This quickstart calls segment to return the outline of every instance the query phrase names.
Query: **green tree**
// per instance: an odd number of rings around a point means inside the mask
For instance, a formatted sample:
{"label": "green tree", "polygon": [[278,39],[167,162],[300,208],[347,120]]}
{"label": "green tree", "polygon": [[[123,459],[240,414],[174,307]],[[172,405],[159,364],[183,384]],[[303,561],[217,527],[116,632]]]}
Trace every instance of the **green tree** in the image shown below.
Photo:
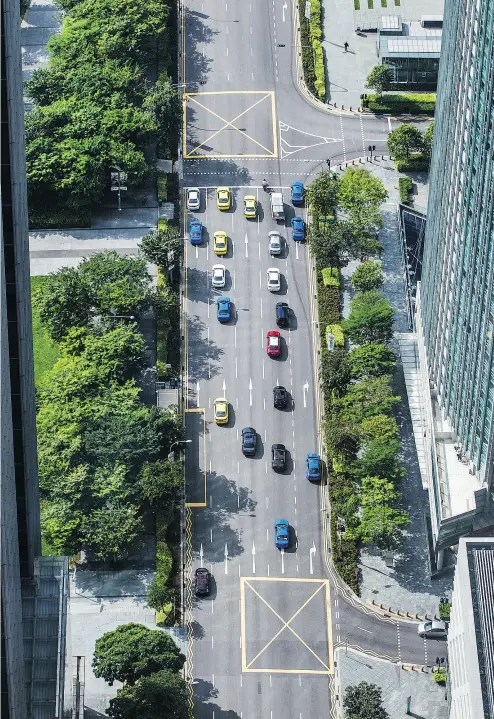
{"label": "green tree", "polygon": [[386,376],[365,378],[359,382],[350,385],[345,395],[333,401],[335,409],[341,413],[341,420],[360,423],[363,419],[380,414],[390,414],[396,404],[400,401],[400,397],[394,395],[389,385],[390,378]]}
{"label": "green tree", "polygon": [[344,348],[335,348],[333,351],[324,353],[322,361],[322,378],[325,390],[330,393],[335,392],[337,396],[343,394],[351,380],[351,373],[347,358],[346,352]]}
{"label": "green tree", "polygon": [[397,424],[394,417],[383,414],[378,414],[371,417],[364,419],[359,426],[360,434],[361,439],[364,443],[374,439],[381,440],[396,440],[399,434]]}
{"label": "green tree", "polygon": [[353,348],[348,355],[348,363],[350,368],[351,376],[356,379],[361,379],[364,377],[376,377],[393,374],[396,366],[396,358],[394,353],[388,346],[381,344],[369,343]]}
{"label": "green tree", "polygon": [[159,77],[151,92],[146,98],[144,102],[144,106],[150,114],[154,123],[158,129],[158,133],[163,153],[168,154],[175,150],[177,139],[178,128],[182,115],[181,99],[177,91],[173,86],[169,77],[163,72]]}
{"label": "green tree", "polygon": [[111,687],[116,680],[132,685],[143,678],[164,670],[179,672],[185,663],[185,658],[171,636],[159,630],[152,630],[141,624],[130,623],[118,626],[115,630],[106,633],[96,640],[92,664],[94,675],[99,678],[103,678]]}
{"label": "green tree", "polygon": [[151,290],[151,279],[148,273],[145,260],[140,258],[121,256],[115,251],[105,251],[84,259],[78,269],[81,279],[87,287],[95,307],[95,311],[102,316],[139,314],[149,309]]}
{"label": "green tree", "polygon": [[324,267],[339,268],[346,266],[350,260],[360,256],[361,250],[361,244],[360,239],[353,231],[353,229],[349,223],[344,221],[337,221],[337,222],[325,225],[324,229],[320,229],[318,225],[312,225],[308,235],[308,241],[311,251],[317,259],[318,263]]}
{"label": "green tree", "polygon": [[336,413],[330,415],[329,419],[326,420],[324,428],[327,449],[330,456],[338,461],[352,461],[356,459],[360,446],[359,435],[357,426],[353,423],[348,421],[343,421]]}
{"label": "green tree", "polygon": [[393,333],[393,325],[394,311],[389,302],[376,292],[358,293],[351,302],[351,311],[349,317],[342,322],[346,337],[352,342],[358,344],[370,343],[385,344],[391,340]]}
{"label": "green tree", "polygon": [[385,477],[391,481],[397,483],[404,477],[404,471],[397,458],[397,454],[400,445],[397,439],[372,439],[364,444],[362,456],[356,462],[354,468],[357,475],[363,477],[370,475]]}
{"label": "green tree", "polygon": [[327,171],[322,171],[309,186],[306,192],[308,200],[312,209],[312,216],[313,222],[317,222],[319,216],[335,215],[338,203],[339,183],[339,176],[335,173]]}
{"label": "green tree", "polygon": [[140,250],[145,259],[149,262],[154,263],[163,268],[168,268],[176,262],[181,256],[183,245],[178,228],[172,226],[165,229],[152,230],[143,237],[140,244]]}
{"label": "green tree", "polygon": [[420,131],[415,126],[410,123],[403,123],[389,133],[387,143],[389,152],[395,160],[408,160],[411,152],[424,151],[424,140]]}
{"label": "green tree", "polygon": [[169,604],[173,602],[176,597],[176,592],[174,588],[154,580],[149,587],[147,595],[147,605],[159,611],[162,611]]}
{"label": "green tree", "polygon": [[134,546],[138,537],[144,530],[143,520],[138,507],[130,503],[118,505],[108,502],[106,506],[93,510],[85,519],[83,526],[83,540],[84,546],[89,547],[100,561],[116,561],[125,558]]}
{"label": "green tree", "polygon": [[423,135],[424,149],[423,148],[424,155],[427,159],[430,164],[432,153],[433,140],[434,130],[434,119],[429,124]]}
{"label": "green tree", "polygon": [[389,715],[382,705],[382,690],[376,685],[361,681],[358,685],[348,686],[345,692],[343,703],[345,711],[345,719],[390,719]]}
{"label": "green tree", "polygon": [[364,291],[377,290],[382,286],[384,278],[383,279],[382,267],[381,263],[370,259],[360,264],[353,273],[351,277],[351,283],[357,291]]}
{"label": "green tree", "polygon": [[146,462],[142,467],[139,477],[139,484],[142,495],[156,509],[167,507],[178,504],[182,498],[184,477],[182,463],[171,460],[160,459],[154,462]]}
{"label": "green tree", "polygon": [[409,515],[403,510],[397,509],[392,507],[387,504],[378,504],[372,493],[368,494],[370,498],[368,502],[363,494],[362,504],[361,521],[358,530],[359,540],[366,544],[375,543],[377,547],[383,550],[392,550],[397,548],[402,540],[404,528],[409,524]]}
{"label": "green tree", "polygon": [[64,338],[71,328],[87,326],[92,316],[91,299],[88,291],[77,270],[72,268],[62,268],[55,273],[51,273],[42,288],[36,294],[34,300],[39,311],[40,319],[48,331],[53,341],[59,342]]}
{"label": "green tree", "polygon": [[388,194],[379,178],[366,169],[348,169],[344,172],[339,185],[339,204],[346,210],[350,222],[357,232],[364,233],[382,225],[382,219],[378,209],[387,198]]}
{"label": "green tree", "polygon": [[384,90],[388,89],[393,79],[391,69],[385,65],[376,65],[369,74],[366,80],[364,88],[374,89],[379,96],[381,96]]}
{"label": "green tree", "polygon": [[111,719],[165,719],[188,719],[189,715],[188,702],[188,692],[186,683],[184,679],[171,671],[164,670],[144,678],[134,685],[125,686],[118,690],[116,698],[110,699],[110,704],[106,712]]}

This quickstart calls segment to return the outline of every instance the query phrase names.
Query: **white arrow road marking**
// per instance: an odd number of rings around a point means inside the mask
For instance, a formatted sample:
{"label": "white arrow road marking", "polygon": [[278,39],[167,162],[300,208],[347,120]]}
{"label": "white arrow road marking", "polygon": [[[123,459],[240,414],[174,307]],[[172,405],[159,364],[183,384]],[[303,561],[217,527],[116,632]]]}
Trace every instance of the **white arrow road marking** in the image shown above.
{"label": "white arrow road marking", "polygon": [[312,576],[313,572],[313,556],[314,556],[316,552],[316,548],[314,542],[309,552],[310,568],[310,573]]}
{"label": "white arrow road marking", "polygon": [[252,384],[252,380],[250,377],[249,384],[249,394],[250,406],[252,406],[252,391],[253,387]]}
{"label": "white arrow road marking", "polygon": [[281,563],[282,565],[281,569],[283,575],[284,573],[284,550],[282,547],[281,552]]}
{"label": "white arrow road marking", "polygon": [[298,243],[297,241],[295,246],[296,252],[296,258],[298,261],[299,257],[299,248]]}
{"label": "white arrow road marking", "polygon": [[309,388],[308,380],[306,378],[306,381],[304,385],[303,386],[303,395],[304,407],[305,409],[307,405],[306,402],[306,393],[308,392]]}
{"label": "white arrow road marking", "polygon": [[226,389],[226,383],[224,379],[223,382],[222,387],[224,395],[225,397]]}
{"label": "white arrow road marking", "polygon": [[203,546],[201,542],[200,549],[200,563],[201,567],[204,566],[203,563]]}
{"label": "white arrow road marking", "polygon": [[200,393],[200,385],[198,381],[196,386],[197,398],[197,407],[201,406],[200,405],[199,401]]}
{"label": "white arrow road marking", "polygon": [[253,541],[252,547],[252,551],[253,569],[253,573],[254,575],[256,571],[255,556],[256,552],[255,547],[255,545]]}
{"label": "white arrow road marking", "polygon": [[287,8],[288,7],[286,2],[285,2],[282,8],[283,14],[283,22],[285,22],[285,11]]}
{"label": "white arrow road marking", "polygon": [[228,574],[228,548],[226,543],[225,546],[225,574]]}
{"label": "white arrow road marking", "polygon": [[245,248],[246,258],[248,258],[248,237],[246,233],[245,238]]}

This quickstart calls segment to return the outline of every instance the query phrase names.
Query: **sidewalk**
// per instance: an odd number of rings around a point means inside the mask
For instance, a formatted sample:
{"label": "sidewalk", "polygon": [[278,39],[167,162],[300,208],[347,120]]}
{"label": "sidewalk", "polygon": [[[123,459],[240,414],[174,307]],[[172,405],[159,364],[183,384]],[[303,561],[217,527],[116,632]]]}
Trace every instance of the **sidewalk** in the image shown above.
{"label": "sidewalk", "polygon": [[[388,567],[382,552],[373,546],[364,548],[361,553],[362,582],[361,587],[361,597],[364,602],[382,604],[394,610],[422,615],[434,615],[438,610],[439,599],[451,592],[453,569],[452,565],[435,579],[430,578],[429,551],[427,537],[426,516],[429,512],[427,491],[423,489],[400,351],[407,337],[414,338],[408,325],[405,298],[405,286],[400,243],[398,209],[399,198],[398,174],[390,160],[370,162],[360,166],[371,170],[383,183],[389,196],[382,209],[383,223],[379,238],[383,246],[382,265],[385,278],[382,293],[395,309],[394,331],[398,336],[392,346],[398,358],[397,372],[394,381],[394,392],[402,397],[396,415],[399,428],[402,451],[400,458],[407,473],[401,485],[401,507],[409,513],[411,522],[406,531],[403,545],[394,557],[394,566]],[[353,262],[342,270],[344,281],[344,315],[348,314],[350,301],[353,291],[349,282],[349,278],[359,263]],[[427,194],[423,184],[419,189],[420,204],[425,204]],[[454,555],[448,555],[446,563],[454,564]]]}
{"label": "sidewalk", "polygon": [[[406,671],[396,665],[342,648],[338,648],[335,652],[335,686],[338,697],[338,718],[343,716],[342,704],[346,687],[356,685],[363,681],[379,686],[382,690],[383,704],[391,719],[405,719],[410,716],[420,719],[448,719],[448,706],[445,697],[446,690],[435,683],[432,674]],[[407,699],[411,696],[410,715],[406,714]]]}

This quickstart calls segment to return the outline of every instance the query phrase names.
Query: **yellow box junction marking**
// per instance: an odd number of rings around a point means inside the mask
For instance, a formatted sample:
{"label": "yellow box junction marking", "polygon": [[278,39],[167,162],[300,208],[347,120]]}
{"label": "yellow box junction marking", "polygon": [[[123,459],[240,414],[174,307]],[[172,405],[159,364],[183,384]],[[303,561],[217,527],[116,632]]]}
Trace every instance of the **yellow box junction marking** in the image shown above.
{"label": "yellow box junction marking", "polygon": [[[334,674],[334,669],[332,647],[332,638],[330,592],[328,580],[319,579],[286,578],[264,577],[240,577],[241,606],[241,632],[242,644],[241,653],[242,671],[246,673],[276,673],[299,674],[314,674],[319,675]],[[319,670],[307,669],[251,668],[253,664],[280,635],[285,629],[289,630],[320,663],[323,668]],[[266,644],[256,656],[248,662],[247,660],[245,602],[246,586],[263,602],[280,621],[283,625]],[[321,659],[290,625],[293,621],[307,606],[311,601],[323,588],[325,595],[326,621],[327,623],[328,661]],[[290,582],[320,585],[293,615],[289,620],[285,621],[252,585],[261,582]]]}

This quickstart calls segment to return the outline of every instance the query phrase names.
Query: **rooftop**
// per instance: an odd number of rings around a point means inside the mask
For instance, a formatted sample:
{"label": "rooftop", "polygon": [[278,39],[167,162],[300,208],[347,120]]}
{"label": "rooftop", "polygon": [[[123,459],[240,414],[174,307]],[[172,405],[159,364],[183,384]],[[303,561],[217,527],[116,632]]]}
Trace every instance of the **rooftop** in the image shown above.
{"label": "rooftop", "polygon": [[441,37],[425,36],[421,37],[399,36],[384,36],[380,35],[380,55],[388,57],[425,57],[440,58],[441,41]]}

